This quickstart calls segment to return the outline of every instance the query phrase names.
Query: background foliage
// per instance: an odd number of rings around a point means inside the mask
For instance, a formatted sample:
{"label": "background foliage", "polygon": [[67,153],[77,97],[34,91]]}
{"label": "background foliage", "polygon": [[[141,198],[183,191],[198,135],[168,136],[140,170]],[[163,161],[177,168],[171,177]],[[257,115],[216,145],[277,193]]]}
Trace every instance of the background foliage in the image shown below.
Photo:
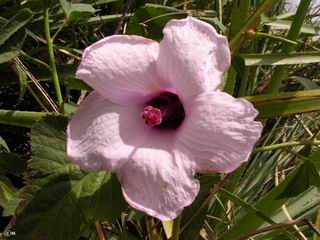
{"label": "background foliage", "polygon": [[[148,1],[122,0],[26,0],[20,1],[0,0],[0,209],[2,215],[0,232],[10,229],[13,239],[166,239],[174,228],[172,239],[177,239],[176,232],[180,233],[180,239],[307,239],[320,240],[320,214],[319,207],[320,165],[319,137],[320,81],[319,7],[308,0],[301,0],[297,12],[288,11],[284,0],[184,0],[152,0]],[[91,88],[74,76],[85,47],[106,36],[114,34],[135,34],[161,41],[163,28],[170,19],[185,18],[188,14],[211,24],[221,33],[228,37],[232,54],[232,65],[225,77],[225,91],[237,97],[244,97],[253,103],[260,112],[259,118],[264,124],[264,132],[249,161],[231,175],[208,174],[198,175],[202,188],[195,202],[183,211],[180,232],[173,222],[160,222],[128,207],[122,198],[120,186],[115,176],[109,172],[85,173],[65,158],[65,129],[69,117]]]}

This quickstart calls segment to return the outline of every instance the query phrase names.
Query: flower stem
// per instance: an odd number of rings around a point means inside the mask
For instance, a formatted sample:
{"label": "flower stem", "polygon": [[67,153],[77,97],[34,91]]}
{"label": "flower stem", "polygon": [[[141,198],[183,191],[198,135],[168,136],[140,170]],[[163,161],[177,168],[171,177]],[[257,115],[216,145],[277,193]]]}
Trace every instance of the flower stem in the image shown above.
{"label": "flower stem", "polygon": [[63,109],[63,101],[57,71],[56,67],[55,62],[53,47],[53,43],[52,39],[50,35],[49,16],[49,13],[48,0],[44,0],[44,7],[43,11],[44,17],[44,25],[45,33],[47,44],[48,51],[50,64],[50,69],[51,75],[54,85],[56,95],[58,103],[59,108],[62,113]]}
{"label": "flower stem", "polygon": [[320,140],[310,139],[312,140],[306,140],[296,141],[288,142],[277,144],[266,146],[255,148],[252,153],[257,153],[267,151],[275,150],[283,148],[295,146],[308,145],[320,145]]}
{"label": "flower stem", "polygon": [[171,240],[178,240],[180,235],[180,227],[182,216],[182,214],[181,214],[174,220],[172,234]]}
{"label": "flower stem", "polygon": [[260,20],[262,14],[270,10],[276,2],[275,0],[264,0],[259,6],[252,16],[251,16],[243,27],[235,36],[229,43],[229,46],[231,53],[234,53],[241,45],[247,38],[248,36],[246,33],[250,30],[254,29],[257,25],[259,25],[261,21]]}

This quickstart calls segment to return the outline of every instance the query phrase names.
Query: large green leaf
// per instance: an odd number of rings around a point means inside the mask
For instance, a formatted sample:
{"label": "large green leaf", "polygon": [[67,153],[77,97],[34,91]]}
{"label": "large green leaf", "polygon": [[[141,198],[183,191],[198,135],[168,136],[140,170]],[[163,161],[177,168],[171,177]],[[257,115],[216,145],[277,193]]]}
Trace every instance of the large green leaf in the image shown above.
{"label": "large green leaf", "polygon": [[0,46],[0,64],[10,61],[16,57],[20,54],[20,50],[22,47],[23,46],[26,35],[26,33],[24,29],[20,29],[20,30],[14,33],[4,44]]}
{"label": "large green leaf", "polygon": [[3,176],[0,176],[0,206],[4,209],[2,213],[3,216],[8,216],[13,215],[15,210],[17,206],[17,199],[16,195],[17,190],[10,181],[9,179]]}
{"label": "large green leaf", "polygon": [[[259,200],[253,207],[264,215],[269,217],[273,215],[289,198],[283,198],[279,199],[278,197],[288,185],[297,172],[295,171],[291,174],[276,187],[274,188],[263,197],[259,199]],[[254,231],[262,225],[266,221],[254,212],[251,211],[246,214],[237,220],[233,227],[228,230],[222,235],[221,239],[228,240],[233,240],[238,237],[247,235],[249,233]]]}
{"label": "large green leaf", "polygon": [[6,152],[10,152],[10,150],[5,140],[0,136],[0,153],[4,150]]}
{"label": "large green leaf", "polygon": [[107,15],[91,17],[86,19],[83,19],[79,20],[78,24],[83,25],[87,25],[102,24],[106,24],[106,23],[118,21],[121,17],[123,15],[119,14],[110,14],[112,15]]}
{"label": "large green leaf", "polygon": [[27,166],[26,162],[26,158],[21,155],[14,153],[0,153],[0,173],[4,173],[19,174],[25,171]]}
{"label": "large green leaf", "polygon": [[1,48],[0,46],[0,64],[7,62],[13,59],[19,55],[20,51],[19,49],[6,49],[5,51],[1,51],[2,46]]}
{"label": "large green leaf", "polygon": [[311,154],[309,159],[311,160],[316,167],[319,172],[320,172],[320,150],[318,150]]}
{"label": "large green leaf", "polygon": [[31,127],[38,121],[43,117],[53,113],[37,112],[22,111],[4,110],[0,110],[0,124],[5,124],[23,127]]}
{"label": "large green leaf", "polygon": [[283,198],[294,197],[300,194],[305,191],[312,186],[319,187],[320,187],[320,178],[319,174],[315,165],[312,161],[308,160],[307,160],[298,168],[297,172],[294,177],[279,196],[277,197],[279,198]]}
{"label": "large green leaf", "polygon": [[248,96],[244,98],[252,103],[259,112],[259,118],[263,118],[279,116],[285,116],[300,113],[315,111],[320,110],[320,90],[311,90],[307,91],[302,91],[282,93],[269,94],[254,96]]}
{"label": "large green leaf", "polygon": [[315,89],[320,89],[320,86],[316,83],[309,79],[303,77],[297,76],[293,76],[289,78],[297,81],[301,83],[301,85],[303,85],[306,89],[310,90]]}
{"label": "large green leaf", "polygon": [[244,59],[245,63],[246,66],[261,65],[284,65],[301,64],[316,63],[320,62],[320,53],[318,52],[300,52],[298,53],[283,53],[261,54],[244,54],[242,55]]}
{"label": "large green leaf", "polygon": [[[61,84],[69,89],[86,90],[91,90],[91,88],[84,82],[74,77],[78,66],[78,64],[57,64],[57,71],[59,76],[59,80]],[[43,68],[29,67],[31,68],[28,68],[39,82],[44,81],[51,81],[51,75],[49,71],[47,69]],[[6,85],[15,84],[19,81],[19,79],[12,71],[6,70],[5,69],[3,76],[0,76],[0,81],[2,85]],[[32,82],[30,79],[27,83]]]}
{"label": "large green leaf", "polygon": [[34,126],[31,133],[32,147],[32,157],[29,167],[30,180],[24,188],[21,196],[23,200],[20,205],[15,228],[15,231],[20,233],[15,236],[16,239],[37,239],[41,236],[46,236],[46,239],[78,239],[80,235],[80,226],[85,222],[89,223],[97,219],[112,221],[119,217],[126,206],[123,199],[120,185],[115,176],[108,172],[104,171],[93,173],[87,173],[82,171],[75,165],[67,159],[66,152],[66,127],[68,119],[64,117],[52,117],[46,117]]}
{"label": "large green leaf", "polygon": [[[318,189],[316,187],[312,187],[307,190],[298,196],[289,200],[286,204],[287,209],[290,214],[291,217],[294,218],[303,217],[318,210],[320,202],[320,198]],[[279,209],[277,213],[275,213],[272,217],[273,220],[277,222],[282,222],[287,221],[287,217],[283,213],[282,209]]]}
{"label": "large green leaf", "polygon": [[30,9],[26,9],[28,8],[20,10],[12,19],[10,19],[7,23],[7,24],[0,29],[0,45],[4,44],[10,37],[11,36],[26,24],[30,21],[33,15],[33,14]]}
{"label": "large green leaf", "polygon": [[77,3],[73,3],[69,2],[66,0],[60,0],[60,3],[64,12],[66,16],[69,21],[74,21],[79,19],[83,17],[86,17],[92,15],[95,11],[91,4]]}
{"label": "large green leaf", "polygon": [[[288,30],[291,28],[292,22],[293,21],[283,20],[277,20],[275,21],[265,22],[264,25],[270,26],[275,29]],[[320,35],[320,27],[318,26],[314,26],[310,24],[303,24],[301,28],[300,32],[303,33],[314,35]]]}
{"label": "large green leaf", "polygon": [[19,101],[21,101],[25,94],[28,83],[27,82],[28,78],[26,73],[22,68],[20,65],[15,62],[13,66],[12,67],[18,77],[19,83]]}
{"label": "large green leaf", "polygon": [[[59,75],[59,80],[62,85],[70,89],[85,90],[91,90],[91,89],[87,84],[80,80],[74,77],[78,66],[78,64],[58,64],[57,67],[57,71]],[[40,81],[51,81],[51,76],[49,72],[45,69],[33,69],[34,76]]]}

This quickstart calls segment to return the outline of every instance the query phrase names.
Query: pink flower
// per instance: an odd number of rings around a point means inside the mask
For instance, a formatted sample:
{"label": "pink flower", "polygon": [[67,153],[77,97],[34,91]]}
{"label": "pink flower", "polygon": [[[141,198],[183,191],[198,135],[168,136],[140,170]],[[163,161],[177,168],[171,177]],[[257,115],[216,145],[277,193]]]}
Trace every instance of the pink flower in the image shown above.
{"label": "pink flower", "polygon": [[70,159],[84,169],[90,171],[104,170],[115,171],[122,185],[123,194],[127,202],[133,207],[159,219],[164,220],[174,219],[184,207],[192,203],[199,190],[199,182],[193,178],[195,172],[213,171],[226,173],[234,170],[247,161],[255,142],[259,139],[262,129],[261,123],[254,121],[257,112],[247,100],[237,99],[220,91],[223,75],[230,63],[230,54],[226,38],[218,34],[212,26],[196,19],[189,17],[183,20],[171,20],[164,29],[164,37],[160,43],[137,36],[113,36],[102,39],[86,49],[76,75],[95,90],[81,104],[68,126],[67,153]]}

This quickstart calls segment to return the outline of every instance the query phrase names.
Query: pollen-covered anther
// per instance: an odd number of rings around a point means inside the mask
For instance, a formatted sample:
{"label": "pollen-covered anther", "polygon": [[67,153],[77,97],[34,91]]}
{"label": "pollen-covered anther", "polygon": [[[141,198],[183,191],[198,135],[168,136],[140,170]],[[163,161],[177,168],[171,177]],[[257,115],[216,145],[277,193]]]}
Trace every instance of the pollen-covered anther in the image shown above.
{"label": "pollen-covered anther", "polygon": [[162,123],[162,114],[160,109],[150,106],[146,106],[148,107],[145,107],[141,114],[141,118],[143,119],[146,124],[147,125],[151,127],[159,125]]}

